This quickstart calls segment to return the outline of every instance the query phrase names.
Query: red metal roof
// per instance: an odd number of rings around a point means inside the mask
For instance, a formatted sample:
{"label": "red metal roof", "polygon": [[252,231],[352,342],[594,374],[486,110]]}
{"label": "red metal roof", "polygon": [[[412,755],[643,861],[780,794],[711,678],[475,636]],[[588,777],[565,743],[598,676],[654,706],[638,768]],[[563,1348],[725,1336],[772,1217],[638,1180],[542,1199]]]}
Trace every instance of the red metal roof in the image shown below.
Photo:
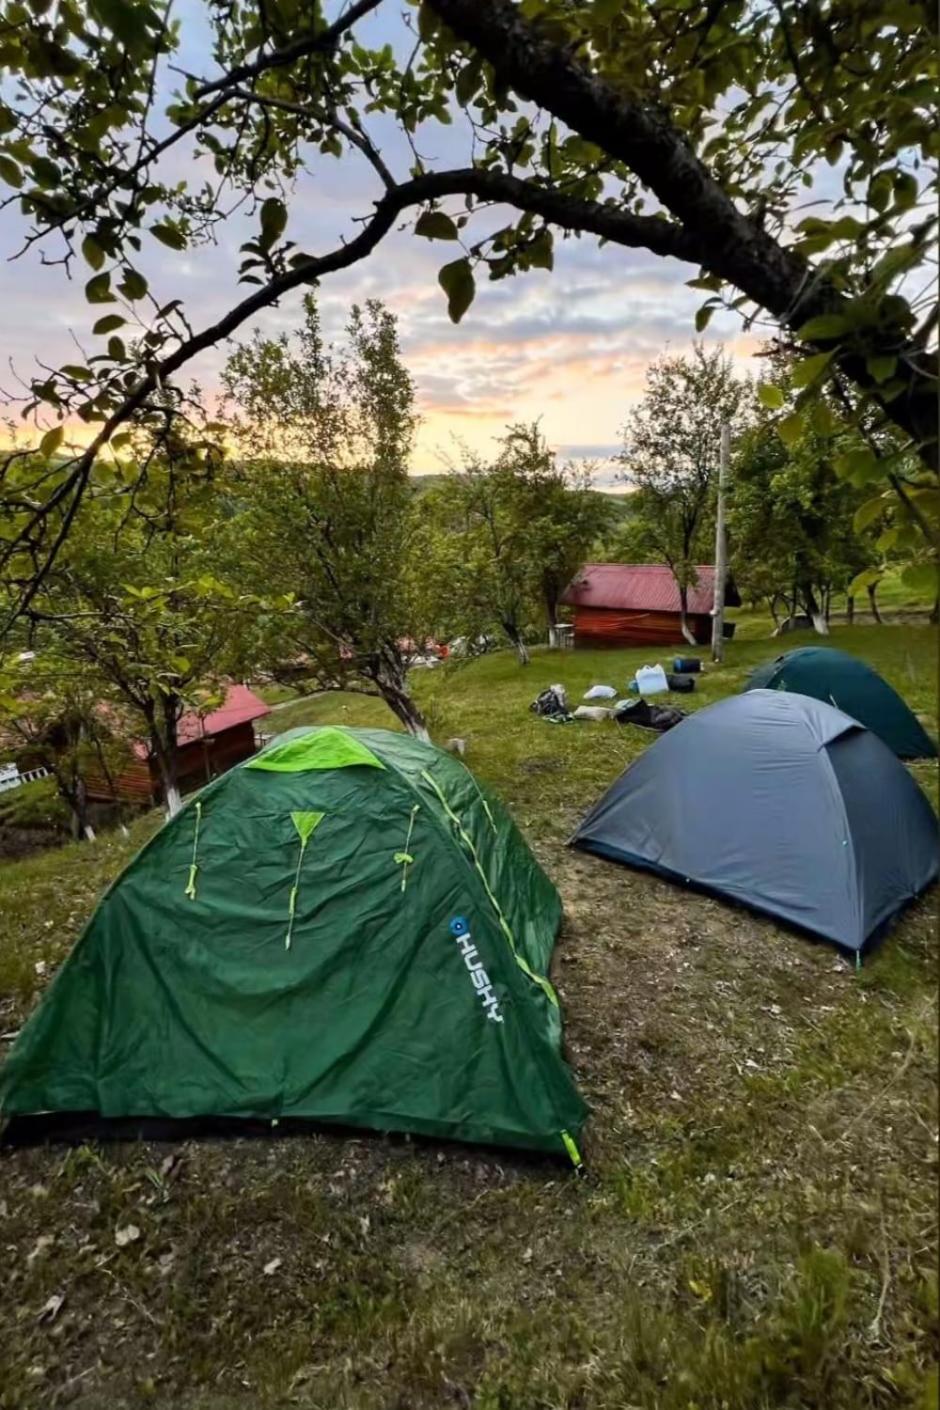
{"label": "red metal roof", "polygon": [[[244,685],[236,684],[227,687],[224,701],[219,708],[203,716],[195,712],[186,713],[180,719],[177,729],[177,741],[179,745],[187,745],[202,739],[216,736],[228,729],[264,716],[270,712],[270,707]],[[134,741],[133,752],[138,758],[145,759],[149,756],[149,745],[144,741]]]}
{"label": "red metal roof", "polygon": [[[566,590],[561,601],[573,606],[626,610],[680,612],[679,591],[670,569],[664,565],[603,563],[583,565]],[[714,604],[714,568],[710,565],[696,566],[696,583],[688,589],[688,610],[690,614],[706,614],[711,612]]]}

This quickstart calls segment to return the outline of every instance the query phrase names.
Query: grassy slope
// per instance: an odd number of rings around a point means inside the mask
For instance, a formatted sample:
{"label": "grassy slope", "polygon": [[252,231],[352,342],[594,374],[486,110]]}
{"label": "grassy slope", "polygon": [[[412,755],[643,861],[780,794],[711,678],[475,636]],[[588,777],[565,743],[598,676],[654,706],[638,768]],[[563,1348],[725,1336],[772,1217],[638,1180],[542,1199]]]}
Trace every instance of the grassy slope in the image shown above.
{"label": "grassy slope", "polygon": [[[468,740],[467,762],[506,799],[562,891],[568,918],[556,959],[572,1063],[595,1112],[587,1142],[591,1175],[579,1182],[557,1167],[486,1152],[334,1133],[294,1140],[15,1152],[0,1163],[0,1214],[6,1287],[0,1310],[0,1406],[101,1405],[361,1407],[366,1410],[469,1406],[482,1410],[731,1410],[935,1406],[936,955],[932,898],[918,904],[858,976],[834,954],[741,911],[564,849],[564,839],[583,809],[649,739],[643,732],[596,725],[546,726],[526,710],[542,686],[561,678],[574,700],[595,680],[622,685],[647,652],[539,654],[525,673],[505,653],[418,681],[436,733]],[[157,823],[139,822],[131,846],[113,838],[0,869],[0,1032],[15,1029],[71,942],[98,890]],[[875,662],[936,729],[936,636],[925,627],[839,630],[833,641]],[[357,696],[297,701],[277,713],[278,727],[311,721],[390,724],[381,704]],[[738,688],[748,668],[771,649],[747,620],[724,668],[706,674],[694,706]],[[54,1321],[38,1319],[51,1295],[66,1298]],[[920,782],[935,792],[936,765],[915,766]],[[132,1223],[141,1236],[118,1248],[114,1232]]]}

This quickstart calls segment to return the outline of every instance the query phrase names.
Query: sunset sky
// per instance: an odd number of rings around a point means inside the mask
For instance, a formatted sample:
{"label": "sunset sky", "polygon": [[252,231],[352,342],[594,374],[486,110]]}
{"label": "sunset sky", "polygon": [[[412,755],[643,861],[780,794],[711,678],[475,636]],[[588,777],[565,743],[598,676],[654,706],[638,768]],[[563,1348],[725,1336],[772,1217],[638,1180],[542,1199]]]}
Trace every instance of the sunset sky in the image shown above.
{"label": "sunset sky", "polygon": [[[369,260],[322,283],[321,309],[328,336],[339,332],[352,301],[381,297],[398,315],[404,355],[417,384],[422,422],[412,467],[417,474],[436,470],[459,455],[459,441],[484,454],[508,421],[540,417],[546,437],[563,456],[604,460],[616,450],[626,411],[641,393],[646,367],[658,354],[686,351],[691,346],[694,312],[704,296],[684,286],[697,270],[641,252],[599,246],[594,238],[556,239],[555,269],[479,285],[476,299],[459,326],[451,325],[436,275],[441,265],[459,254],[455,244],[422,240],[405,230],[388,237]],[[41,268],[37,251],[3,266],[0,326],[0,389],[17,391],[15,373],[25,380],[36,371],[36,357],[48,365],[77,360],[74,338],[90,353],[92,321],[106,309],[87,306],[81,288],[91,271],[78,266],[71,284],[61,268]],[[213,321],[249,291],[237,285],[238,246],[253,233],[254,223],[238,212],[221,227],[218,245],[178,255],[147,238],[140,265],[160,301],[182,296],[195,329]],[[309,253],[324,251],[355,231],[354,218],[367,214],[378,192],[375,176],[357,153],[339,160],[320,159],[314,174],[303,177],[291,198],[288,236]],[[452,129],[434,125],[419,135],[419,148],[437,164],[464,164],[468,139],[457,123]],[[184,9],[185,66],[212,75],[200,11],[190,3]],[[760,338],[742,335],[738,319],[717,316],[706,333],[707,342],[724,341],[745,370]],[[397,5],[391,4],[369,22],[369,42],[407,41]],[[397,132],[379,120],[371,128],[394,172],[406,176],[408,160]],[[289,328],[298,321],[299,292],[252,324],[267,334]],[[25,231],[18,212],[0,212],[0,252],[14,255]],[[218,349],[190,365],[190,372],[211,394],[226,352]],[[502,223],[495,214],[473,234]],[[187,170],[186,154],[177,154],[177,172]],[[611,467],[600,478],[611,485]]]}

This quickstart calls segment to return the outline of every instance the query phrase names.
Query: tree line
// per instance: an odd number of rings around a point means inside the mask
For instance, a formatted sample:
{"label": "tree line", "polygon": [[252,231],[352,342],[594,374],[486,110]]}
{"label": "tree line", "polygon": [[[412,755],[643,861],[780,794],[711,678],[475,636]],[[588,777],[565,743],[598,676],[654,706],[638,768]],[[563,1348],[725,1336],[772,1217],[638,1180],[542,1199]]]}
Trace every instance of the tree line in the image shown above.
{"label": "tree line", "polygon": [[0,709],[9,737],[42,752],[81,835],[87,824],[83,770],[119,772],[122,741],[146,741],[171,811],[179,805],[177,728],[184,711],[211,711],[231,679],[299,680],[305,690],[343,690],[378,696],[407,730],[426,739],[427,722],[412,689],[414,660],[436,643],[504,641],[526,665],[530,643],[558,621],[563,591],[587,557],[668,563],[684,604],[698,564],[711,558],[720,426],[727,419],[735,432],[730,521],[732,564],[744,597],[790,613],[802,606],[823,629],[831,597],[899,551],[890,531],[877,530],[867,491],[836,475],[829,447],[859,436],[850,420],[826,437],[808,429],[787,446],[774,413],[792,387],[792,359],[773,352],[765,381],[738,377],[721,347],[658,360],[649,368],[644,395],[626,418],[619,470],[625,492],[619,506],[593,488],[592,467],[560,463],[536,424],[509,426],[489,457],[467,453],[461,466],[427,484],[408,473],[418,421],[413,381],[401,355],[395,318],[378,301],[352,308],[343,339],[333,345],[324,340],[316,300],[308,294],[296,332],[235,345],[226,363],[222,409],[210,421],[197,390],[164,389],[166,423],[158,435],[146,421],[108,462],[86,504],[81,534],[70,534],[9,639]]}

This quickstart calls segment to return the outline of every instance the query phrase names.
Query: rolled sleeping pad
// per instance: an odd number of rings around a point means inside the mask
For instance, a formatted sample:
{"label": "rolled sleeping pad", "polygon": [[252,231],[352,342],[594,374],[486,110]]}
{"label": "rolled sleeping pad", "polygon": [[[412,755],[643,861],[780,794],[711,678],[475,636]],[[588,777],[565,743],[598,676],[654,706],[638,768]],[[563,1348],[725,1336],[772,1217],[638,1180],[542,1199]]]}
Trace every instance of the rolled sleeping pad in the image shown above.
{"label": "rolled sleeping pad", "polygon": [[700,672],[702,664],[700,658],[693,658],[675,657],[673,664],[673,669],[675,673],[690,674],[696,674]]}

